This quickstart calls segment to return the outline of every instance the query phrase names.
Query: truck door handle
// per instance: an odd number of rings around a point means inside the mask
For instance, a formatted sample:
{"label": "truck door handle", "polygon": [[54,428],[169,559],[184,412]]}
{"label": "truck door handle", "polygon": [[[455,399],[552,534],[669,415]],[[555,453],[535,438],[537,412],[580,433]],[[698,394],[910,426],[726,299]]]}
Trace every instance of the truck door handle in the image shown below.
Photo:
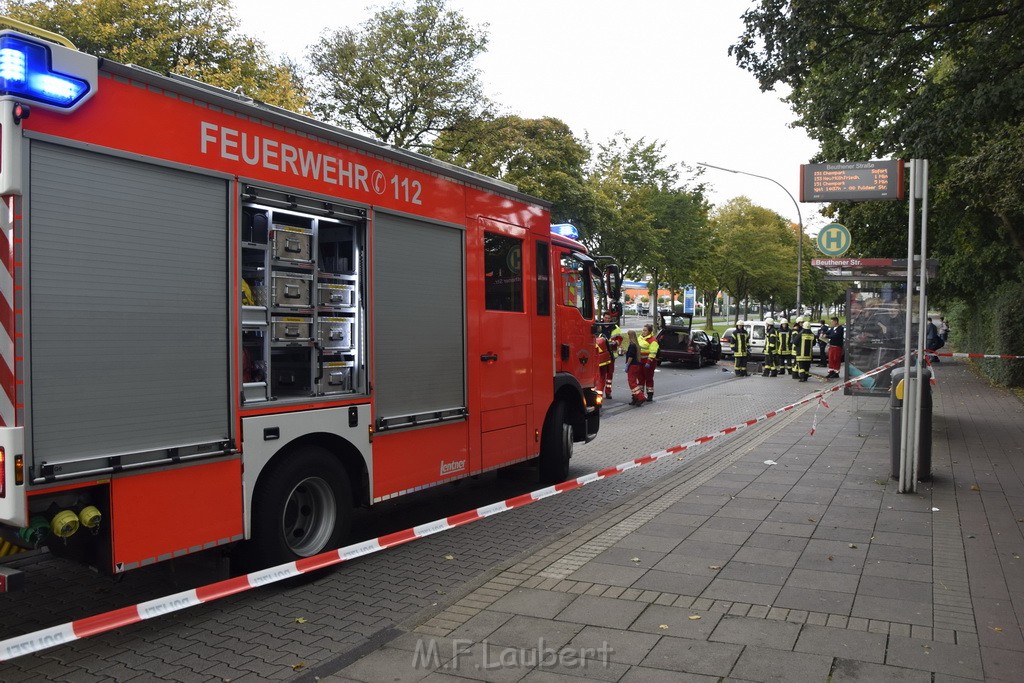
{"label": "truck door handle", "polygon": [[480,356],[480,360],[484,362],[495,362],[499,359],[497,354],[484,354]]}

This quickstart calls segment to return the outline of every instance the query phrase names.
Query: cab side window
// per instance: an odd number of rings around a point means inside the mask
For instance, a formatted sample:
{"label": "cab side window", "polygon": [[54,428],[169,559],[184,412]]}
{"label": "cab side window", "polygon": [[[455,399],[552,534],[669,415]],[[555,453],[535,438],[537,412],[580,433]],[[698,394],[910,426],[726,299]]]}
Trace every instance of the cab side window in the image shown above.
{"label": "cab side window", "polygon": [[484,232],[484,271],[486,309],[496,311],[524,312],[523,296],[523,240],[491,232]]}
{"label": "cab side window", "polygon": [[584,262],[569,253],[563,253],[560,260],[560,281],[559,285],[561,304],[577,308],[585,319],[592,318],[594,307],[594,295],[590,269]]}

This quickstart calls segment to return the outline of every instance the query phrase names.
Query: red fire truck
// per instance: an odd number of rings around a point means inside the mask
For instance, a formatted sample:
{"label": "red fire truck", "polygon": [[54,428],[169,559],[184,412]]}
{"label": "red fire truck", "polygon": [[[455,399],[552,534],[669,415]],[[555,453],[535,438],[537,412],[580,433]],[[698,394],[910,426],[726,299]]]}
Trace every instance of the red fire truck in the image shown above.
{"label": "red fire truck", "polygon": [[351,509],[521,462],[536,461],[543,482],[564,480],[574,442],[588,442],[598,432],[602,393],[594,391],[594,311],[601,297],[618,302],[618,269],[599,269],[580,242],[551,227],[548,205],[501,182],[183,77],[166,76],[82,54],[56,38],[0,31],[0,193],[6,206],[0,217],[0,544],[49,548],[114,574],[203,549],[232,546],[246,566],[259,567],[304,557],[341,545],[350,529]]}

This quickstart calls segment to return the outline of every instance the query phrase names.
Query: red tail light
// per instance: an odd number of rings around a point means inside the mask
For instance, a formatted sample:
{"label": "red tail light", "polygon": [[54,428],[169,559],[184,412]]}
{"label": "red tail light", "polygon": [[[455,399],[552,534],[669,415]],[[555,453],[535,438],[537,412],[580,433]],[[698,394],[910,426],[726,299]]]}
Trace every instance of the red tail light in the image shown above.
{"label": "red tail light", "polygon": [[0,446],[0,498],[4,498],[6,493],[6,457],[4,449]]}

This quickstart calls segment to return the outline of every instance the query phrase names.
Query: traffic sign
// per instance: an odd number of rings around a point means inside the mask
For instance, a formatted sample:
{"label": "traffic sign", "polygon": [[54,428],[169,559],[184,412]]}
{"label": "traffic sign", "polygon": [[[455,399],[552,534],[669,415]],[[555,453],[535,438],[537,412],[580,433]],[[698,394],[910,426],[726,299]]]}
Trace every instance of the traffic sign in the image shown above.
{"label": "traffic sign", "polygon": [[850,233],[846,227],[838,223],[829,223],[819,232],[816,240],[818,249],[827,256],[834,257],[842,256],[850,248],[852,240]]}

